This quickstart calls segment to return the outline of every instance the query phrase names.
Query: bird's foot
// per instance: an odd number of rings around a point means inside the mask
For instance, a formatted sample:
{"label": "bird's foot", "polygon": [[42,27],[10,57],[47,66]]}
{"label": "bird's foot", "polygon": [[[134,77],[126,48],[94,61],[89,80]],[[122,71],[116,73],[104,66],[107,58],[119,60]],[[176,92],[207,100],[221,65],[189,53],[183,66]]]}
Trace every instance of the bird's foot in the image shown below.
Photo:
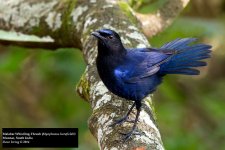
{"label": "bird's foot", "polygon": [[120,134],[122,134],[123,138],[122,137],[123,141],[127,141],[132,135],[140,135],[142,134],[138,131],[136,130],[138,129],[132,129],[132,130],[126,133],[121,133],[120,131]]}
{"label": "bird's foot", "polygon": [[122,117],[124,118],[117,119],[114,121],[115,122],[111,124],[110,127],[114,127],[116,125],[120,125],[125,122],[131,123],[135,123],[135,120],[128,119],[130,118],[127,116]]}
{"label": "bird's foot", "polygon": [[[126,122],[131,123],[135,123],[135,120],[128,119],[130,118],[128,117],[126,121]],[[139,120],[136,121],[139,122]]]}
{"label": "bird's foot", "polygon": [[118,124],[119,125],[125,122],[126,121],[127,121],[128,116],[124,116],[124,117],[120,119],[116,119],[114,122],[114,123],[111,124],[110,127],[113,127]]}

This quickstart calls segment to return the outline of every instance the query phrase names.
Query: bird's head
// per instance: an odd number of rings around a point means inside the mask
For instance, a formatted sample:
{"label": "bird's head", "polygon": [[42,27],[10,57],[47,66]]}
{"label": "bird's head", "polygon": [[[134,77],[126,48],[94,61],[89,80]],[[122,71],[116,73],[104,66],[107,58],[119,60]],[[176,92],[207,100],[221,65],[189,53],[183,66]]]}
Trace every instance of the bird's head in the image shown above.
{"label": "bird's head", "polygon": [[104,53],[112,53],[110,54],[117,52],[124,51],[124,48],[119,35],[115,31],[108,29],[100,29],[102,30],[98,30],[91,33],[94,36],[98,39],[98,46],[99,51],[104,51]]}

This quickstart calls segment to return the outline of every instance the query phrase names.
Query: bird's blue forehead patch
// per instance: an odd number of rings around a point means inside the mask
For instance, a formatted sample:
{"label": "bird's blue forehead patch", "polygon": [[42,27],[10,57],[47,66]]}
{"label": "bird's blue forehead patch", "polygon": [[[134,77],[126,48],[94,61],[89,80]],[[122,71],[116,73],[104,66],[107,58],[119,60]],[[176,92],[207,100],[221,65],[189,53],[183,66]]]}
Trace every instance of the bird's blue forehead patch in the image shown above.
{"label": "bird's blue forehead patch", "polygon": [[103,29],[98,31],[101,33],[104,33],[110,35],[114,34],[113,33],[113,31],[109,29]]}

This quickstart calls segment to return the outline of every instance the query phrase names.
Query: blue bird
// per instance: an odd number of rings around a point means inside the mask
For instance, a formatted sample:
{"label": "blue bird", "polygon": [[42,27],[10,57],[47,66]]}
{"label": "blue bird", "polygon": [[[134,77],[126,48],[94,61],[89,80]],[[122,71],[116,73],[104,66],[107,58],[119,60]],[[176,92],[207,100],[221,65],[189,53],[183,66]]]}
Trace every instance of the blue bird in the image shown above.
{"label": "blue bird", "polygon": [[141,101],[149,94],[154,92],[156,88],[162,81],[162,79],[165,75],[170,74],[199,75],[200,72],[195,67],[207,66],[206,62],[202,61],[202,60],[210,57],[211,49],[211,45],[201,44],[190,44],[197,40],[194,38],[189,38],[177,39],[166,44],[159,48],[134,48],[128,49],[124,47],[121,41],[120,37],[115,31],[108,29],[102,29],[91,33],[98,39],[98,53],[97,57],[96,62],[98,73],[101,79],[105,85],[112,93],[128,100],[135,101],[131,107],[128,111],[126,115],[120,119],[115,121],[112,126],[114,126],[117,124],[121,124],[126,121],[133,108],[136,107],[137,112],[132,129],[127,133],[124,134],[124,139],[128,139],[134,133],[140,113],[142,104]]}

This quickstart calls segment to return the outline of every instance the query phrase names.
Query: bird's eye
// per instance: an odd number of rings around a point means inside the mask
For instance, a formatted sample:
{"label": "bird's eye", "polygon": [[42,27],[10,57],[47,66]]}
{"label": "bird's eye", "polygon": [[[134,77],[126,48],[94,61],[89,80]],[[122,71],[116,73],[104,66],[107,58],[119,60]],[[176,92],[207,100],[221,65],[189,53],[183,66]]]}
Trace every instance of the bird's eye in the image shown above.
{"label": "bird's eye", "polygon": [[110,39],[112,39],[114,37],[111,35],[107,37]]}

